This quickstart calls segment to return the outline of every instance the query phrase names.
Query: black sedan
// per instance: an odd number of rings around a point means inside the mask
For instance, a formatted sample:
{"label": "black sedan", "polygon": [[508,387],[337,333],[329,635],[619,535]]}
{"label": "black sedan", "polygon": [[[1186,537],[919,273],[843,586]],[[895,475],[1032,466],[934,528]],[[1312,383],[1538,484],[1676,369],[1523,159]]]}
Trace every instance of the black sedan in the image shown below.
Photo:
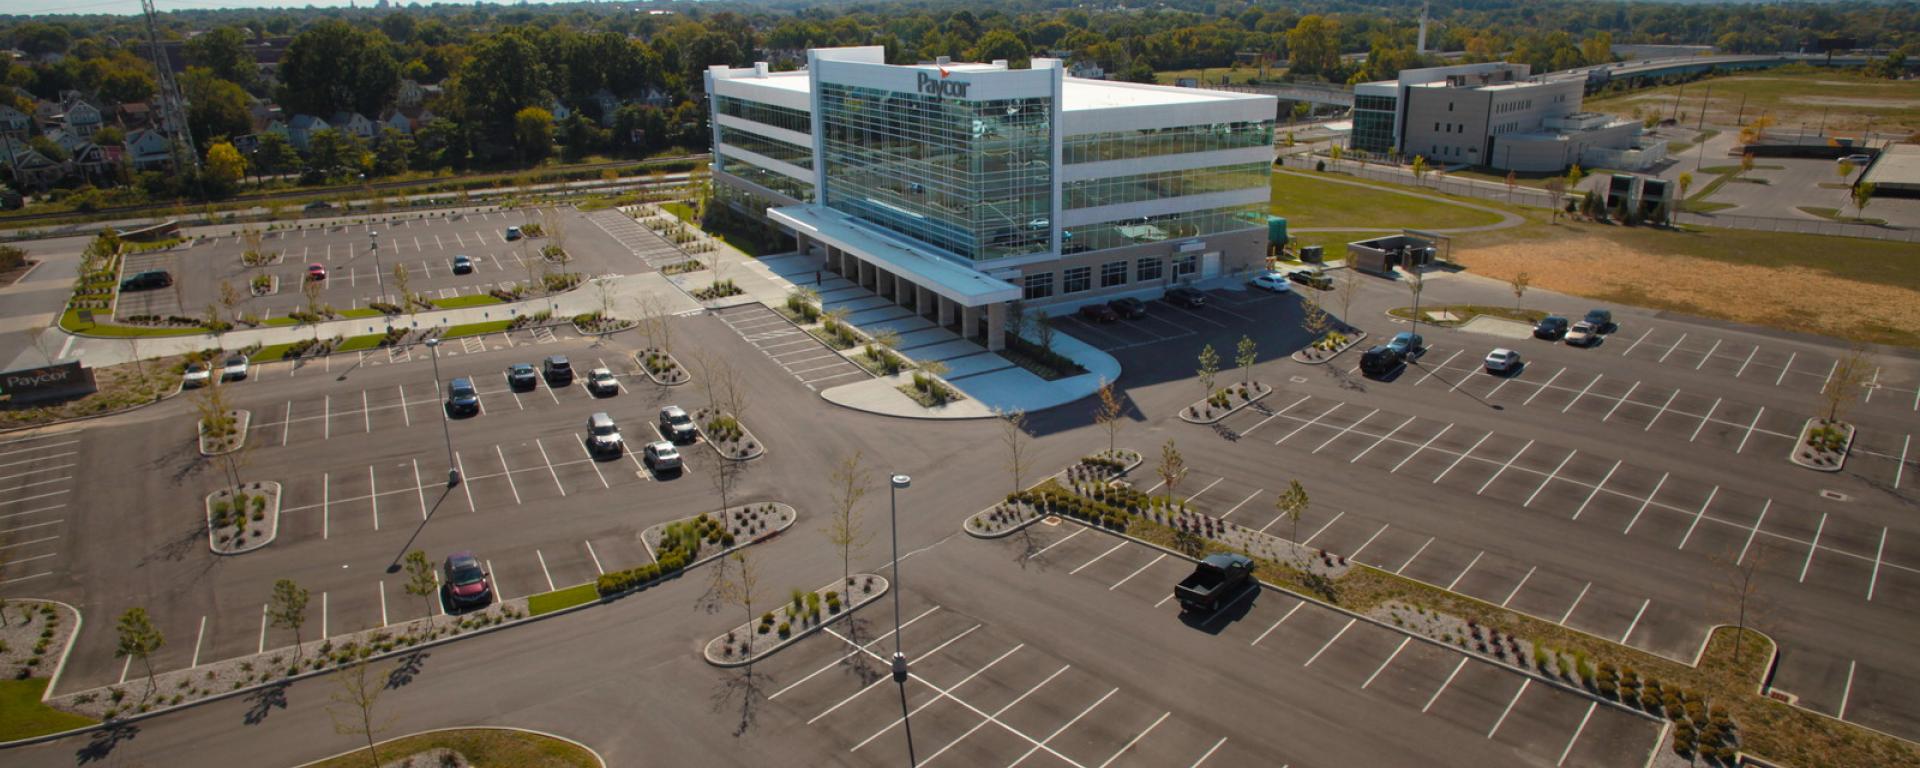
{"label": "black sedan", "polygon": [[1197,308],[1206,305],[1206,295],[1200,291],[1184,286],[1176,286],[1167,290],[1164,295],[1165,300],[1174,304],[1190,308]]}

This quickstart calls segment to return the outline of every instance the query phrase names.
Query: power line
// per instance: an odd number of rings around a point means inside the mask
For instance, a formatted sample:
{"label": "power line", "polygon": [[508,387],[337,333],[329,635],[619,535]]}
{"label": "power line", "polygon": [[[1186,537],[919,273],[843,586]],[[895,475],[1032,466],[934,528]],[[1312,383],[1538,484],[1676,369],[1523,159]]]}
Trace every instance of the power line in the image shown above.
{"label": "power line", "polygon": [[[146,21],[150,55],[156,70],[161,96],[162,113],[169,133],[169,148],[176,174],[190,169],[198,171],[199,158],[185,114],[186,104],[173,73],[169,58],[160,44],[157,28],[157,16],[153,0],[140,0]],[[186,150],[184,161],[181,150],[183,142]]]}

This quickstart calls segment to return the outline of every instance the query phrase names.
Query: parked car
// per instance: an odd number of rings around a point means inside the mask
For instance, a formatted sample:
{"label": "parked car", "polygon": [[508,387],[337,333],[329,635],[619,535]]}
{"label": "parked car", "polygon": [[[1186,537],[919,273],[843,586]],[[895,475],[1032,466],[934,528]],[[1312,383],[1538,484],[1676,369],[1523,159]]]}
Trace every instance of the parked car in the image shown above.
{"label": "parked car", "polygon": [[505,231],[505,239],[509,241],[519,240],[522,236],[522,232],[520,226],[508,226]]}
{"label": "parked car", "polygon": [[1166,290],[1163,298],[1170,303],[1190,308],[1203,307],[1206,303],[1206,295],[1198,290],[1183,286],[1176,286]]}
{"label": "parked car", "polygon": [[1516,351],[1504,348],[1497,348],[1488,354],[1484,361],[1485,368],[1491,373],[1502,374],[1516,371],[1521,365],[1521,355]]}
{"label": "parked car", "polygon": [[456,255],[452,262],[452,270],[455,275],[467,274],[474,271],[474,265],[472,259],[465,255]]}
{"label": "parked car", "polygon": [[1569,326],[1568,320],[1564,317],[1549,315],[1538,322],[1532,333],[1537,338],[1548,340],[1557,340],[1566,334]]}
{"label": "parked car", "polygon": [[1320,270],[1308,268],[1297,268],[1287,272],[1288,279],[1296,283],[1322,290],[1331,290],[1334,286],[1332,278]]}
{"label": "parked car", "polygon": [[1253,278],[1249,283],[1255,287],[1278,293],[1291,292],[1291,283],[1285,274],[1277,271],[1264,271]]}
{"label": "parked car", "polygon": [[618,456],[623,450],[623,439],[617,426],[608,413],[598,412],[590,415],[587,424],[588,435],[586,440],[589,451],[595,455],[607,455]]}
{"label": "parked car", "polygon": [[327,277],[327,269],[323,264],[317,263],[312,263],[307,268],[307,277],[311,280],[325,280]]}
{"label": "parked car", "polygon": [[587,381],[587,387],[591,393],[603,396],[617,394],[619,390],[619,385],[612,371],[607,368],[596,368],[590,371]]}
{"label": "parked car", "polygon": [[1387,345],[1397,350],[1405,357],[1415,357],[1425,351],[1424,338],[1420,335],[1410,331],[1397,333]]}
{"label": "parked car", "polygon": [[310,203],[305,206],[305,210],[329,210],[335,207],[333,203],[324,200],[320,201],[315,201]]}
{"label": "parked car", "polygon": [[1361,356],[1360,369],[1364,376],[1375,377],[1384,376],[1404,364],[1405,356],[1401,350],[1388,345],[1376,345],[1366,350]]}
{"label": "parked car", "polygon": [[225,360],[221,375],[221,381],[238,380],[248,378],[248,358],[244,355],[232,355]]}
{"label": "parked car", "polygon": [[1873,161],[1873,156],[1866,154],[1853,154],[1838,159],[1837,163],[1845,163],[1851,165],[1856,168],[1863,168]]}
{"label": "parked car", "polygon": [[673,443],[665,441],[656,441],[648,444],[643,450],[643,460],[647,466],[656,471],[680,471],[683,467],[682,459],[676,447]]}
{"label": "parked car", "polygon": [[455,415],[474,414],[480,411],[480,400],[475,387],[471,379],[463,377],[452,379],[448,389],[447,408],[450,413]]}
{"label": "parked car", "polygon": [[1225,606],[1228,596],[1236,593],[1252,581],[1253,561],[1244,555],[1228,553],[1216,553],[1197,563],[1195,570],[1175,587],[1174,594],[1184,612],[1214,612]]}
{"label": "parked car", "polygon": [[1617,329],[1613,322],[1610,310],[1600,309],[1592,309],[1583,317],[1584,321],[1593,326],[1597,333],[1611,333]]}
{"label": "parked car", "polygon": [[549,384],[566,385],[571,383],[573,379],[573,371],[567,358],[560,355],[551,355],[543,361],[542,372]]}
{"label": "parked car", "polygon": [[1132,297],[1124,297],[1107,302],[1109,306],[1121,317],[1127,319],[1137,319],[1144,318],[1147,314],[1144,302]]}
{"label": "parked car", "polygon": [[1601,336],[1593,325],[1584,321],[1574,323],[1564,339],[1565,343],[1572,346],[1589,347],[1597,344],[1600,340]]}
{"label": "parked car", "polygon": [[448,603],[455,607],[483,607],[491,603],[492,595],[489,577],[478,557],[471,552],[463,551],[450,554],[443,563],[442,589]]}
{"label": "parked car", "polygon": [[174,283],[169,272],[162,270],[151,270],[137,273],[124,279],[121,284],[121,290],[145,290],[169,287]]}
{"label": "parked car", "polygon": [[693,440],[697,435],[696,426],[682,407],[670,405],[662,408],[659,413],[659,428],[663,437],[674,443],[683,443]]}
{"label": "parked car", "polygon": [[1077,311],[1081,319],[1093,322],[1109,322],[1119,320],[1119,315],[1114,309],[1103,303],[1095,303],[1081,306]]}
{"label": "parked car", "polygon": [[183,388],[190,388],[203,387],[210,383],[211,374],[208,367],[199,363],[189,363],[185,368],[183,376]]}
{"label": "parked car", "polygon": [[536,387],[538,378],[535,369],[531,364],[521,363],[509,365],[505,372],[509,385],[515,389],[528,389]]}

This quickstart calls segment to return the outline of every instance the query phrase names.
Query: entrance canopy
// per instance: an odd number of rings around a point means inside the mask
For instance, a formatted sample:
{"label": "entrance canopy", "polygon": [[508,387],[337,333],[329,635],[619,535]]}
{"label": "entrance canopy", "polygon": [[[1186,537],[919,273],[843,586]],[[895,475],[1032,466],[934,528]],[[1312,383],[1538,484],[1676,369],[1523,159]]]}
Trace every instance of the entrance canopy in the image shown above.
{"label": "entrance canopy", "polygon": [[818,241],[888,272],[902,276],[915,284],[964,307],[979,307],[1021,299],[1022,291],[1016,286],[864,226],[848,215],[816,204],[768,208],[768,218],[803,238]]}

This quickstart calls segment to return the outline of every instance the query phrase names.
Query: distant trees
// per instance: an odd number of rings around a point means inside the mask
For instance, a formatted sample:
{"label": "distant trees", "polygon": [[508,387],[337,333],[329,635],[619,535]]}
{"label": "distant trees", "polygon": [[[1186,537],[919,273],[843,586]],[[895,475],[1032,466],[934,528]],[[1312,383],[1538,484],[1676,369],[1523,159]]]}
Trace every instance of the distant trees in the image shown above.
{"label": "distant trees", "polygon": [[285,52],[280,68],[281,89],[277,98],[289,114],[310,114],[329,119],[338,111],[355,111],[371,116],[388,104],[398,87],[400,63],[395,59],[390,41],[381,32],[357,28],[339,20],[324,20],[313,25],[294,37]]}

